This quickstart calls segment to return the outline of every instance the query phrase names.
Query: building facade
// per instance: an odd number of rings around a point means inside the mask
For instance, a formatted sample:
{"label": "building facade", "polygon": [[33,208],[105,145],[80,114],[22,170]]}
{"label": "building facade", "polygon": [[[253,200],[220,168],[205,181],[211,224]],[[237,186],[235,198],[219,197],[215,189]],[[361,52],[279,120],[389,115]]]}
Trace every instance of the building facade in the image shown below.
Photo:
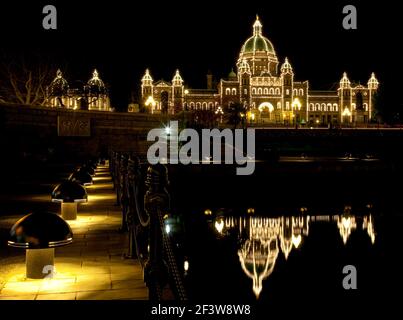
{"label": "building facade", "polygon": [[178,69],[175,73],[171,82],[161,80],[154,82],[148,68],[141,80],[141,103],[153,112],[163,112],[174,113],[183,109],[198,110],[216,110],[220,108],[224,109],[232,104],[238,103],[244,106],[249,120],[259,123],[290,124],[368,123],[374,117],[374,97],[380,84],[373,73],[365,86],[351,82],[348,77],[347,73],[343,73],[337,90],[321,91],[312,90],[309,85],[309,81],[297,81],[290,61],[286,57],[279,69],[279,61],[272,44],[263,34],[262,25],[258,17],[253,25],[253,35],[246,40],[241,49],[237,63],[237,72],[231,71],[227,78],[220,80],[217,86],[213,88],[212,74],[207,74],[207,89],[192,89],[186,87]]}
{"label": "building facade", "polygon": [[57,70],[56,76],[50,85],[46,88],[47,94],[47,105],[54,107],[60,107],[70,109],[75,109],[101,111],[110,111],[111,109],[108,91],[97,70],[95,69],[92,74],[92,76],[85,85],[79,88],[71,88],[60,70]]}

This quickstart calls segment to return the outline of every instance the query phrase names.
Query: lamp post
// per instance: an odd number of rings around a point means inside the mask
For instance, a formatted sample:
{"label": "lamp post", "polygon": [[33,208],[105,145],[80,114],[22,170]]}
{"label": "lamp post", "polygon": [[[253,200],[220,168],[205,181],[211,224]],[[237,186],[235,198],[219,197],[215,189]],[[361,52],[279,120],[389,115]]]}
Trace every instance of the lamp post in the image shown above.
{"label": "lamp post", "polygon": [[49,277],[49,271],[51,275],[54,264],[54,248],[70,244],[73,240],[73,236],[72,231],[68,224],[61,217],[54,213],[38,211],[27,215],[20,219],[14,224],[10,232],[10,237],[8,241],[8,246],[26,249],[26,277],[33,279],[41,279]]}
{"label": "lamp post", "polygon": [[85,188],[75,181],[68,180],[56,186],[51,195],[52,199],[52,202],[57,202],[61,203],[61,211],[62,217],[66,220],[77,220],[77,209],[78,203],[83,202],[87,202],[88,196]]}

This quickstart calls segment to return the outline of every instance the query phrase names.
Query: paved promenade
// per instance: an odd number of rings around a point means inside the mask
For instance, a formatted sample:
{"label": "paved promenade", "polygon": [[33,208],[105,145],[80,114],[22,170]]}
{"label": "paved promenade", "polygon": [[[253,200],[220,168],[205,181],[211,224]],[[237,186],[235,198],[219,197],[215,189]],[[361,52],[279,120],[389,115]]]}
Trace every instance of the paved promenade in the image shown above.
{"label": "paved promenade", "polygon": [[[78,217],[76,221],[69,222],[72,228],[74,236],[74,244],[55,249],[55,259],[56,273],[53,279],[36,280],[26,279],[25,274],[25,250],[11,248],[7,248],[8,255],[0,254],[0,300],[75,300],[148,299],[148,291],[143,281],[142,269],[138,261],[123,258],[128,246],[127,236],[118,232],[121,221],[120,208],[115,205],[116,200],[107,166],[100,166],[94,178],[94,185],[87,188],[89,199],[88,203],[79,205]],[[13,216],[2,216],[0,220],[0,229],[9,229],[19,217]],[[50,199],[50,195],[43,194],[36,197],[33,201],[43,201],[45,210]],[[0,242],[8,239],[1,238]],[[24,201],[31,201],[26,197]]]}

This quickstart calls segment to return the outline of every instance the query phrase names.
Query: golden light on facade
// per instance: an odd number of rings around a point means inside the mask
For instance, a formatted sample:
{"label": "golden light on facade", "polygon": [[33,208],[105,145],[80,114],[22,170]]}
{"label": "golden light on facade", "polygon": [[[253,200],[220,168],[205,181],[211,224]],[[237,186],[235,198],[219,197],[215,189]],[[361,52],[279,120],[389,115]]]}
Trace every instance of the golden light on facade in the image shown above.
{"label": "golden light on facade", "polygon": [[145,104],[145,106],[150,107],[151,105],[151,113],[155,112],[154,111],[155,105],[156,107],[156,102],[152,96],[149,96],[146,101]]}
{"label": "golden light on facade", "polygon": [[345,116],[351,116],[351,111],[346,107],[343,111],[342,115]]}
{"label": "golden light on facade", "polygon": [[297,98],[296,97],[293,101],[292,106],[292,108],[296,110],[300,110],[302,105],[299,99]]}

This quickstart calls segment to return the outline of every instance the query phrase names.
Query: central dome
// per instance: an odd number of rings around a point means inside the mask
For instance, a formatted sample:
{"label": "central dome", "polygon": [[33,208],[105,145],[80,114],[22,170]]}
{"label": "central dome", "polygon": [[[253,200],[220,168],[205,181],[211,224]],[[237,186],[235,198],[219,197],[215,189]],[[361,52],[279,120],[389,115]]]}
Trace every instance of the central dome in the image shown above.
{"label": "central dome", "polygon": [[[238,71],[249,72],[253,76],[278,76],[278,60],[273,45],[262,33],[262,25],[258,17],[257,18],[253,25],[253,36],[247,39],[243,45],[237,63]],[[248,69],[243,67],[248,64]]]}
{"label": "central dome", "polygon": [[243,46],[242,45],[241,53],[253,53],[257,51],[262,51],[269,52],[275,54],[275,52],[272,44],[267,38],[262,35],[262,25],[260,22],[258,16],[253,26],[253,36],[247,39]]}

